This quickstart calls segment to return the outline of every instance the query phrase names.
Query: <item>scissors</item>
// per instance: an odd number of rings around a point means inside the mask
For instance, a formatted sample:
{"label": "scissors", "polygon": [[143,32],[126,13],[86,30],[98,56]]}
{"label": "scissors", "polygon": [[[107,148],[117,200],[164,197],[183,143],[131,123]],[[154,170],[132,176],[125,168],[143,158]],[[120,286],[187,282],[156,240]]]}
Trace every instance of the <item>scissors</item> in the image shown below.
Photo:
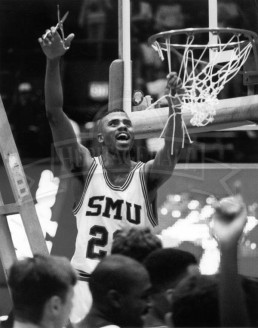
{"label": "scissors", "polygon": [[[55,27],[54,30],[55,33],[57,30],[58,29],[60,29],[61,34],[61,38],[64,43],[65,39],[63,28],[63,24],[67,17],[69,13],[69,11],[68,10],[60,20],[60,14],[59,5],[57,5],[57,14],[58,22]],[[44,39],[48,36],[51,31],[47,31],[43,36],[42,38]]]}

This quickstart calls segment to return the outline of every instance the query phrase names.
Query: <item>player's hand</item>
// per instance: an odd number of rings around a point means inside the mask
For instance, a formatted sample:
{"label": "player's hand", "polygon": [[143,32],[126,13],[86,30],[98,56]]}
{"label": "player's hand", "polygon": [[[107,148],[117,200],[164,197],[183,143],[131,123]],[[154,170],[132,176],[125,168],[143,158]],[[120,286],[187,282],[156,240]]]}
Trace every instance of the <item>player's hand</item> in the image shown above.
{"label": "player's hand", "polygon": [[58,58],[64,55],[66,51],[70,48],[70,45],[74,37],[74,33],[69,35],[63,41],[62,39],[58,32],[57,32],[55,27],[51,27],[49,31],[48,29],[45,34],[40,38],[38,40],[44,53],[48,59],[51,59]]}
{"label": "player's hand", "polygon": [[239,240],[242,235],[245,226],[247,221],[247,212],[246,207],[241,196],[236,194],[235,196],[229,197],[224,198],[217,202],[214,206],[215,211],[210,223],[211,232],[214,237],[217,241],[221,249],[230,249],[237,246]]}
{"label": "player's hand", "polygon": [[172,94],[173,95],[177,94],[181,94],[185,91],[184,90],[182,87],[182,82],[181,80],[178,76],[176,72],[172,72],[167,75],[167,83],[166,90]]}

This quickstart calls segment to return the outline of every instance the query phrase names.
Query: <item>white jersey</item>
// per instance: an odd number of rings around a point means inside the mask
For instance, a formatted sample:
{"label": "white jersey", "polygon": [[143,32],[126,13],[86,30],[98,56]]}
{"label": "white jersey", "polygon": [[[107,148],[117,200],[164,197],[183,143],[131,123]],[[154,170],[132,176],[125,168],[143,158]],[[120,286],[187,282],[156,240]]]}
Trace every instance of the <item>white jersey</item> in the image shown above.
{"label": "white jersey", "polygon": [[73,211],[76,218],[78,231],[75,248],[75,252],[71,261],[72,265],[78,270],[80,279],[86,280],[94,269],[101,258],[103,258],[106,254],[110,254],[114,233],[124,227],[152,227],[157,225],[157,220],[154,216],[153,209],[149,201],[146,185],[143,172],[144,164],[139,161],[134,168],[129,174],[122,187],[111,184],[103,164],[101,157],[96,157],[93,161],[86,179],[83,193],[79,202]]}

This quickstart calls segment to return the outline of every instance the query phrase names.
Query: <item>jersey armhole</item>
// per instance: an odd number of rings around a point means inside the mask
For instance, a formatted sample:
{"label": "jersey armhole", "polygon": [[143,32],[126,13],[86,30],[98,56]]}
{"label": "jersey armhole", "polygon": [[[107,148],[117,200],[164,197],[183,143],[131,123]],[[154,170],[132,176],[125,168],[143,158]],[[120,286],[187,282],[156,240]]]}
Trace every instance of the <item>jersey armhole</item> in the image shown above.
{"label": "jersey armhole", "polygon": [[140,179],[143,193],[146,205],[148,216],[148,218],[152,226],[154,227],[158,225],[157,205],[157,193],[156,193],[153,201],[151,202],[150,202],[148,194],[147,185],[145,175],[145,164],[146,166],[145,162],[142,167],[140,169]]}
{"label": "jersey armhole", "polygon": [[94,157],[93,160],[86,177],[84,186],[83,190],[82,195],[78,203],[77,204],[75,203],[72,210],[74,215],[76,215],[79,211],[83,203],[84,198],[88,187],[94,173],[97,166],[96,160]]}

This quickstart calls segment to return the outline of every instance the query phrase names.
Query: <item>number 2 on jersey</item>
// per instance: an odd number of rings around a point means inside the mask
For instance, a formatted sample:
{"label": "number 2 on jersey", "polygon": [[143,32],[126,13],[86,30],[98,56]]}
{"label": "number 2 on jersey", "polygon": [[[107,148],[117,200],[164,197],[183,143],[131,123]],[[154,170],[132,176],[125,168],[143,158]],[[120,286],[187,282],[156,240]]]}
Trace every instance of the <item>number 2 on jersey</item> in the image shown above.
{"label": "number 2 on jersey", "polygon": [[89,240],[86,255],[87,258],[92,259],[101,259],[105,256],[107,252],[103,250],[96,251],[95,247],[105,247],[108,243],[108,233],[107,229],[103,226],[100,226],[96,225],[92,227],[91,228],[89,234],[94,237]]}

